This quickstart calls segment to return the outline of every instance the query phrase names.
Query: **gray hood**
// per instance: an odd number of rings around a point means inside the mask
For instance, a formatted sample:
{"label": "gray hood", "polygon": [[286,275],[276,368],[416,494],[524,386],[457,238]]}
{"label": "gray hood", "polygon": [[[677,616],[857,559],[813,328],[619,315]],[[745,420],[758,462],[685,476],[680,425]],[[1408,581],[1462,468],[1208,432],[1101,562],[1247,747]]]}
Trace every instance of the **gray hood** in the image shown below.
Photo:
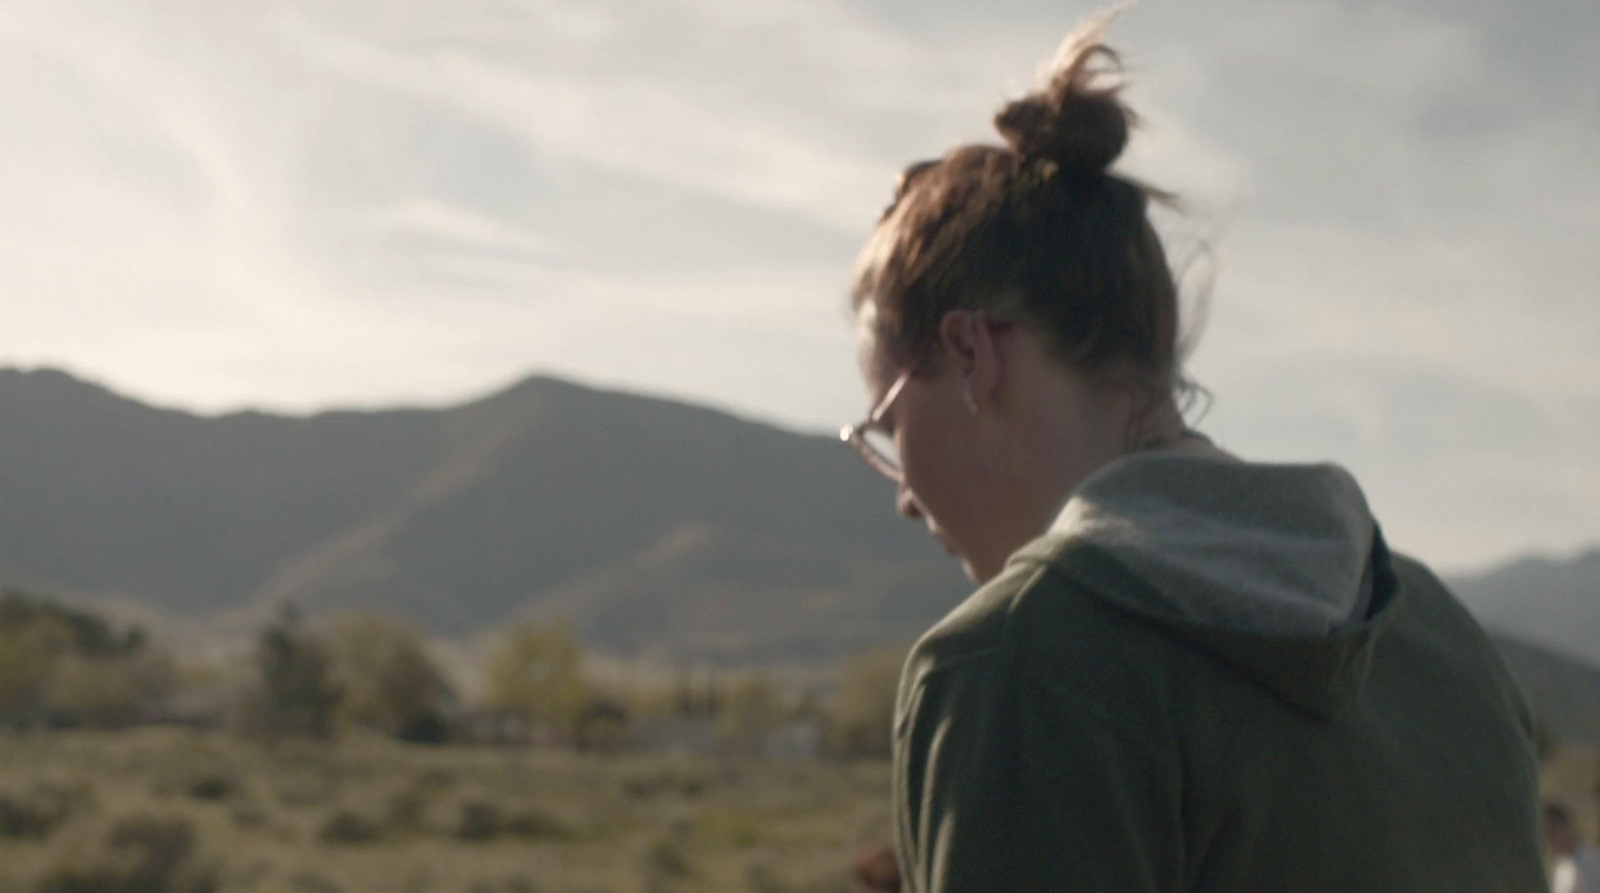
{"label": "gray hood", "polygon": [[1048,532],[1013,555],[1012,562],[1053,565],[1102,601],[1152,620],[1225,661],[1255,684],[1295,706],[1322,717],[1331,716],[1360,693],[1381,631],[1395,618],[1398,588],[1381,535],[1355,482],[1347,472],[1333,465],[1280,465],[1245,463],[1224,455],[1150,454],[1127,456],[1108,465],[1079,485]]}
{"label": "gray hood", "polygon": [[1358,485],[1346,471],[1332,464],[1286,465],[1247,463],[1224,456],[1149,453],[1120,458],[1081,482],[1044,539],[1094,545],[1149,586],[1112,595],[1134,610],[1216,630],[1272,636],[1322,636],[1364,615],[1372,587],[1368,568],[1377,529]]}

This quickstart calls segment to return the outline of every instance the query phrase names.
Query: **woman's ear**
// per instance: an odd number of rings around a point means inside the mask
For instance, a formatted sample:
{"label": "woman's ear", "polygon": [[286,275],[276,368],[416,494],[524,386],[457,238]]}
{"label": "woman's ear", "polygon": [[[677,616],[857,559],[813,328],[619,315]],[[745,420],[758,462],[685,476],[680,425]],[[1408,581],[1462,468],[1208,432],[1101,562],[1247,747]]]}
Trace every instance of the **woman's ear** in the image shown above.
{"label": "woman's ear", "polygon": [[939,338],[945,359],[963,379],[963,401],[974,414],[980,413],[983,406],[992,403],[1002,377],[1001,362],[993,330],[982,310],[956,309],[946,313],[939,325]]}

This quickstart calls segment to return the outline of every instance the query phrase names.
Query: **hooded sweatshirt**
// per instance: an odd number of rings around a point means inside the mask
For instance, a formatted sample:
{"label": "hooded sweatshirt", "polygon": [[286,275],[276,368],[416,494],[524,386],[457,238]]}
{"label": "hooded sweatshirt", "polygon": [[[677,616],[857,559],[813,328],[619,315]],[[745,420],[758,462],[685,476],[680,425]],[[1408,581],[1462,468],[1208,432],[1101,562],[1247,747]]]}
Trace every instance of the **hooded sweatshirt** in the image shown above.
{"label": "hooded sweatshirt", "polygon": [[1537,773],[1528,715],[1491,642],[1458,603],[1421,564],[1390,554],[1353,478],[1335,465],[1259,465],[1193,455],[1139,454],[1115,461],[1079,485],[1051,528],[916,643],[902,675],[895,720],[894,788],[897,843],[906,882],[912,891],[1163,891],[1394,891],[1398,893],[1541,893],[1546,890],[1537,827]]}

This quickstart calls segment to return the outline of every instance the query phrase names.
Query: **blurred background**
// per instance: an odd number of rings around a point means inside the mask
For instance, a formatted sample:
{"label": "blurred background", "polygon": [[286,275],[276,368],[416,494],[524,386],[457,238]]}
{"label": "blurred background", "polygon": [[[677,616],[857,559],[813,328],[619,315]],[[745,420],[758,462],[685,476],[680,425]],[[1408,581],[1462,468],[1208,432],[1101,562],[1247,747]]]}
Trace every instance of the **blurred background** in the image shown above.
{"label": "blurred background", "polygon": [[[957,569],[830,432],[865,412],[845,289],[853,259],[905,164],[994,136],[989,117],[1022,89],[1089,5],[817,0],[92,1],[0,1],[0,831],[0,891],[846,891],[853,857],[888,838],[887,725],[903,649],[968,591]],[[1148,0],[1114,28],[1143,121],[1122,168],[1187,200],[1161,223],[1194,296],[1192,374],[1214,394],[1199,427],[1248,458],[1340,461],[1359,477],[1392,545],[1437,567],[1496,637],[1538,718],[1547,789],[1595,840],[1600,782],[1600,27],[1593,2]]]}

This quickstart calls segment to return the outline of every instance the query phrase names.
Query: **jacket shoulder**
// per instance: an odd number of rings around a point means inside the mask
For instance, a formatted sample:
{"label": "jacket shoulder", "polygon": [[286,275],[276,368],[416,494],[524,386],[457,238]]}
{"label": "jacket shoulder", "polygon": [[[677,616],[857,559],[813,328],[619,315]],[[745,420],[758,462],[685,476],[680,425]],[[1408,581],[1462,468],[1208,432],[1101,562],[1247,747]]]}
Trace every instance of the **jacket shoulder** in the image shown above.
{"label": "jacket shoulder", "polygon": [[904,673],[905,681],[912,682],[960,664],[993,656],[1003,649],[1011,616],[1028,592],[1039,585],[1046,568],[1012,562],[992,579],[981,586],[925,633],[913,647]]}
{"label": "jacket shoulder", "polygon": [[1106,562],[1094,548],[1059,548],[1059,544],[1041,542],[1018,553],[1001,574],[979,589],[926,634],[912,650],[901,679],[900,705],[912,705],[919,690],[935,687],[941,690],[971,686],[1031,687],[1053,704],[1056,711],[1090,720],[1131,741],[1148,743],[1168,738],[1167,711],[1180,699],[1178,690],[1209,671],[1210,660],[1190,642],[1095,595]]}
{"label": "jacket shoulder", "polygon": [[1065,634],[1095,636],[1092,630],[1075,629],[1086,610],[1104,614],[1087,594],[1096,583],[1094,549],[1042,538],[1017,552],[999,574],[985,583],[925,633],[913,648],[907,676],[913,667],[932,672],[972,660],[1005,652],[1027,658],[1042,648],[1046,654],[1063,643]]}
{"label": "jacket shoulder", "polygon": [[1532,721],[1528,708],[1493,639],[1442,581],[1421,561],[1396,553],[1392,560],[1394,573],[1405,599],[1406,613],[1390,634],[1399,649],[1425,655],[1433,665],[1450,667],[1458,676],[1475,680],[1479,691],[1489,691],[1531,735]]}

